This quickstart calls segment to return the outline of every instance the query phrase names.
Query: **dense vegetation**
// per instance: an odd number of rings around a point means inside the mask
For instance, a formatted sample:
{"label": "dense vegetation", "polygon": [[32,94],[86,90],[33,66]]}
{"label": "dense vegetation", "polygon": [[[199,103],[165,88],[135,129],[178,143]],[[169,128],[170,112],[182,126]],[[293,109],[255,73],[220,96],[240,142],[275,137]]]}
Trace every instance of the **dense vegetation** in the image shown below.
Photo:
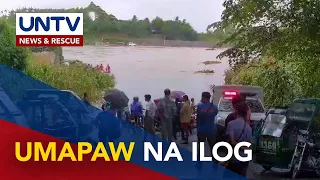
{"label": "dense vegetation", "polygon": [[90,99],[95,102],[95,101],[100,100],[102,96],[102,92],[110,88],[114,87],[115,83],[114,78],[103,73],[93,68],[84,65],[80,63],[75,63],[68,66],[64,65],[47,66],[43,65],[32,64],[26,69],[25,73],[30,76],[41,81],[46,83],[58,89],[66,89],[75,91],[81,97],[86,91],[88,94]]}
{"label": "dense vegetation", "polygon": [[19,70],[23,70],[26,68],[28,59],[29,53],[28,49],[24,48],[16,47],[15,42],[15,37],[14,28],[7,23],[4,19],[0,19],[0,62]]}
{"label": "dense vegetation", "polygon": [[169,40],[188,40],[192,41],[194,40],[198,40],[198,34],[193,28],[185,19],[181,21],[178,16],[173,20],[166,21],[157,16],[154,20],[150,20],[147,18],[140,20],[134,15],[131,20],[118,20],[114,15],[108,14],[98,6],[91,2],[89,6],[85,8],[61,9],[46,9],[24,8],[12,11],[4,12],[5,16],[11,23],[15,23],[15,13],[36,12],[59,12],[77,12],[84,13],[84,33],[86,38],[98,35],[99,36],[112,35],[123,37],[134,37],[138,38],[143,37],[156,37],[160,36]]}
{"label": "dense vegetation", "polygon": [[220,54],[220,58],[225,57],[229,59],[229,63],[232,67],[231,71],[226,72],[226,83],[257,85],[264,87],[265,91],[266,104],[269,106],[279,106],[286,105],[295,98],[306,97],[320,97],[320,26],[319,22],[320,16],[320,4],[318,0],[290,0],[286,1],[252,0],[225,0],[224,5],[225,9],[222,15],[222,20],[212,25],[215,28],[224,31],[229,27],[234,27],[234,32],[221,44],[228,43],[233,45],[233,47]]}
{"label": "dense vegetation", "polygon": [[[68,89],[72,90],[81,95],[86,91],[93,101],[95,101],[101,98],[101,93],[109,88],[113,88],[115,84],[113,76],[108,76],[93,68],[89,68],[81,63],[73,64],[69,66],[65,65],[53,65],[47,66],[34,64],[30,58],[30,49],[28,48],[16,47],[15,42],[14,28],[8,24],[6,19],[0,19],[0,63],[2,63],[13,68],[24,72],[28,75],[32,77],[40,80],[56,88],[61,89]],[[14,91],[17,84],[7,79],[11,76],[0,78],[6,82],[1,84],[5,84],[9,87],[13,87],[12,91]]]}

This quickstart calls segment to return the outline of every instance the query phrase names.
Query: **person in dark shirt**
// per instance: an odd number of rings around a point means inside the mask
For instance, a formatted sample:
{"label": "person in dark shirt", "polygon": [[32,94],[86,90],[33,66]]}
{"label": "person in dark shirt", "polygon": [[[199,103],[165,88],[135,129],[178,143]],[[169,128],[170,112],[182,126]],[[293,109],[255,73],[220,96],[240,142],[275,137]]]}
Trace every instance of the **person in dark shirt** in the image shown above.
{"label": "person in dark shirt", "polygon": [[109,142],[113,142],[113,141],[121,136],[121,120],[116,117],[116,109],[112,107],[112,105],[111,104],[110,110],[108,110],[100,112],[96,118],[96,122],[98,123],[99,134],[99,138],[100,142],[107,143],[107,140],[109,140]]}
{"label": "person in dark shirt", "polygon": [[[242,96],[238,95],[232,98],[232,104],[234,110],[235,108],[235,106],[240,103],[245,102],[245,98]],[[225,120],[225,131],[227,127],[229,122],[236,119],[237,117],[237,116],[236,112],[231,112],[233,113],[229,114]]]}
{"label": "person in dark shirt", "polygon": [[184,140],[185,138],[183,132],[181,128],[180,119],[180,112],[182,107],[182,103],[180,99],[178,98],[176,98],[175,101],[177,109],[177,111],[174,119],[172,123],[174,124],[172,124],[173,132],[173,136],[174,140],[177,140],[177,134],[179,130],[181,133],[182,139]]}

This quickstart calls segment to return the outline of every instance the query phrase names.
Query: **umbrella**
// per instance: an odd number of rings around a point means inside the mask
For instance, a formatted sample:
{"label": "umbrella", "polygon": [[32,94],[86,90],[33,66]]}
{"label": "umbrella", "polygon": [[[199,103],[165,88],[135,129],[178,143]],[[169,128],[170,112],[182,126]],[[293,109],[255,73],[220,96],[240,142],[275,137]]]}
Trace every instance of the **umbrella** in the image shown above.
{"label": "umbrella", "polygon": [[171,95],[171,98],[175,99],[180,98],[178,99],[182,99],[182,97],[187,93],[185,93],[181,91],[172,91],[170,97]]}
{"label": "umbrella", "polygon": [[117,89],[113,89],[109,90],[105,93],[104,98],[107,102],[110,102],[113,107],[118,108],[123,108],[128,106],[129,99],[125,93],[124,92]]}

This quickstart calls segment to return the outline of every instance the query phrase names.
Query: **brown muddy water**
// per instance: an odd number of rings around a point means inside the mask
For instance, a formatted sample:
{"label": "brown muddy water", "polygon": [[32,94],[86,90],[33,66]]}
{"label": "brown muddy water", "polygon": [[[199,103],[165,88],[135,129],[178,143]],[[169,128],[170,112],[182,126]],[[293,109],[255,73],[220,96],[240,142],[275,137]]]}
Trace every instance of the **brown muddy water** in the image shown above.
{"label": "brown muddy water", "polygon": [[[203,61],[215,61],[217,55],[224,49],[219,49],[211,51],[201,48],[151,47],[121,47],[99,46],[86,46],[82,47],[67,47],[63,48],[63,54],[66,60],[79,60],[94,65],[102,64],[106,65],[109,64],[111,68],[111,72],[116,78],[116,88],[123,90],[127,94],[130,99],[134,96],[138,96],[142,101],[144,94],[152,94],[152,99],[162,97],[164,88],[168,88],[172,90],[181,90],[188,94],[190,98],[194,97],[196,102],[200,100],[201,92],[210,90],[210,84],[220,85],[224,83],[224,71],[229,67],[226,60],[222,60],[222,63],[218,64],[204,65]],[[196,74],[193,72],[205,69],[215,70],[215,74]]]}

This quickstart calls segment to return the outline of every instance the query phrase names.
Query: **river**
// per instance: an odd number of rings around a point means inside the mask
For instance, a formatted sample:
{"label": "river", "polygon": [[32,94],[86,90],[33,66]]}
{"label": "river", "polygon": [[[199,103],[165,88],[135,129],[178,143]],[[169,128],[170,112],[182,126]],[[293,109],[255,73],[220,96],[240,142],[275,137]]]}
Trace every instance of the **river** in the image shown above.
{"label": "river", "polygon": [[[214,84],[219,85],[224,83],[224,71],[229,67],[227,61],[223,60],[221,64],[204,65],[203,61],[215,61],[216,57],[223,49],[209,51],[204,48],[148,47],[121,47],[99,46],[85,46],[83,47],[67,47],[63,48],[63,54],[66,60],[79,60],[94,65],[102,64],[106,65],[109,64],[111,68],[111,72],[116,78],[116,88],[123,90],[127,94],[130,99],[134,96],[139,96],[142,100],[145,93],[149,93],[154,98],[162,97],[164,88],[168,88],[172,90],[179,90],[183,91],[189,95],[189,97],[194,97],[196,102],[200,100],[201,92],[210,90],[210,85]],[[211,69],[216,72],[213,74],[195,74],[194,72],[202,69]]]}

